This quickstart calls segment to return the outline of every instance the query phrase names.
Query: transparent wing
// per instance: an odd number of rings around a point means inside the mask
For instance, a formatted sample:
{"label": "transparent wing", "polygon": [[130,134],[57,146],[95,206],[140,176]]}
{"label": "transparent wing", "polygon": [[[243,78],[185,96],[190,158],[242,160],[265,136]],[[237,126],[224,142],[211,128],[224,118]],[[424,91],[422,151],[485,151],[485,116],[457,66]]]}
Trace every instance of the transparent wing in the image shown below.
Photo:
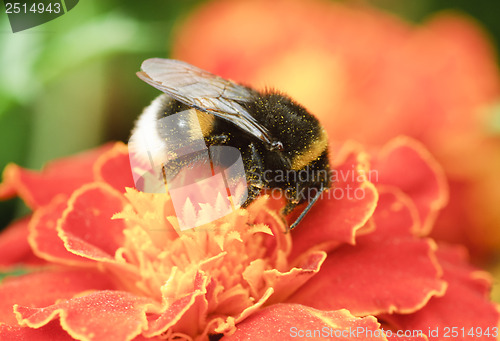
{"label": "transparent wing", "polygon": [[269,146],[273,146],[273,141],[267,129],[256,120],[240,103],[251,101],[255,96],[255,92],[243,86],[222,78],[184,62],[176,60],[156,58],[152,58],[143,62],[141,66],[142,71],[137,73],[139,78],[182,103],[201,111],[208,112],[230,122],[264,142]]}

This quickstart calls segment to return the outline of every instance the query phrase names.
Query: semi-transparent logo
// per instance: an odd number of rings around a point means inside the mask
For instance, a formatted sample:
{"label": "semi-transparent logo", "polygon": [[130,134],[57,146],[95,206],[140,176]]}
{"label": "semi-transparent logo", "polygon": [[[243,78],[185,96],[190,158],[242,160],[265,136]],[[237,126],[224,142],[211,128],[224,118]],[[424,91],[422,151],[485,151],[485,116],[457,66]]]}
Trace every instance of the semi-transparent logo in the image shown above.
{"label": "semi-transparent logo", "polygon": [[45,23],[63,15],[72,9],[78,4],[79,0],[33,0],[29,1],[25,0],[4,0],[5,12],[8,16],[11,27],[14,33],[28,29]]}
{"label": "semi-transparent logo", "polygon": [[[248,194],[244,165],[241,153],[237,148],[226,146],[206,146],[201,127],[195,110],[191,109],[161,118],[157,123],[157,130],[148,134],[141,134],[135,131],[129,141],[129,158],[136,189],[143,192],[154,193],[169,193],[171,198],[181,231],[206,224],[230,213],[241,206],[246,201]],[[208,207],[211,214],[205,214]]]}

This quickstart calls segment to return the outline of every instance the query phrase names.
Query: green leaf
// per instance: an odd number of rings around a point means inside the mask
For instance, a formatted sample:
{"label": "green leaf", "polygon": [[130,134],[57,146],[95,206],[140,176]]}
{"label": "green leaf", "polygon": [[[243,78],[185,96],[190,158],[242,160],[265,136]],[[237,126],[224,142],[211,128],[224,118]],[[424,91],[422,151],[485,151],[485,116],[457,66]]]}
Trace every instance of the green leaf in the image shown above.
{"label": "green leaf", "polygon": [[[25,164],[27,152],[31,138],[31,118],[30,111],[20,105],[15,106],[13,101],[4,97],[3,100],[0,96],[0,144],[2,147],[0,154],[0,170],[3,170],[9,162],[14,162],[21,165]],[[4,202],[0,202],[0,229],[5,226],[15,215],[17,204],[16,204],[17,199]]]}
{"label": "green leaf", "polygon": [[0,272],[0,281],[1,281],[5,278],[11,276],[20,276],[29,273],[29,271],[25,269],[21,268],[19,268],[9,272]]}

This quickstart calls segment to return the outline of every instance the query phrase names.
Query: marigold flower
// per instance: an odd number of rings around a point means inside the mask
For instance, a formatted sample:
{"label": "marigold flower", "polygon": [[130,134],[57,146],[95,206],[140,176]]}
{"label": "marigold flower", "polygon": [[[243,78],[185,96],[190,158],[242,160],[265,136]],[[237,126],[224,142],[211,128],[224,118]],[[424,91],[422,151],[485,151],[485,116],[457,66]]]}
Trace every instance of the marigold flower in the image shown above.
{"label": "marigold flower", "polygon": [[[398,329],[424,331],[405,340],[425,340],[428,327],[444,329],[453,322],[467,328],[496,329],[499,318],[497,307],[486,298],[490,280],[489,275],[469,266],[461,248],[439,245],[427,237],[436,214],[447,202],[447,189],[442,171],[427,151],[417,142],[400,136],[379,150],[368,153],[358,144],[349,142],[331,147],[332,166],[338,173],[334,188],[320,199],[296,230],[285,234],[283,221],[279,214],[280,202],[264,195],[245,209],[240,209],[207,225],[184,231],[179,231],[169,194],[142,193],[134,189],[126,145],[119,143],[51,163],[41,172],[28,171],[12,164],[5,169],[0,198],[20,196],[33,211],[31,216],[16,222],[0,235],[0,265],[5,272],[21,266],[29,271],[25,275],[7,277],[0,285],[0,339],[77,340],[208,340],[276,339],[283,340],[312,336],[327,340],[344,335],[356,340],[387,340]],[[482,335],[474,340],[491,338]],[[349,189],[358,195],[347,195]]]}
{"label": "marigold flower", "polygon": [[310,1],[288,0],[270,1],[220,0],[207,3],[185,20],[176,32],[172,55],[216,74],[259,88],[274,87],[283,91],[305,106],[321,120],[333,140],[353,139],[367,145],[381,145],[401,134],[422,141],[444,167],[450,186],[450,203],[439,216],[433,236],[467,245],[475,257],[487,256],[500,248],[500,211],[497,204],[500,200],[500,158],[500,141],[488,129],[488,122],[493,120],[494,107],[500,98],[500,80],[495,56],[483,33],[473,21],[459,14],[441,13],[420,26],[412,26],[390,15],[366,6],[349,6],[320,0]]}

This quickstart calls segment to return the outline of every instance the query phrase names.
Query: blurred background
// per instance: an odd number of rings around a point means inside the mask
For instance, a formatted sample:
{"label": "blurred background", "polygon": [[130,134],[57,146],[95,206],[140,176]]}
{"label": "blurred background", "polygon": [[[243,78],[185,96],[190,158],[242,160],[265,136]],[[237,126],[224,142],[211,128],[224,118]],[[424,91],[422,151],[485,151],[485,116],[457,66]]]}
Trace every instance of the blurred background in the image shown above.
{"label": "blurred background", "polygon": [[[353,138],[370,145],[381,145],[395,135],[407,134],[423,142],[444,166],[452,188],[450,208],[437,222],[434,237],[444,241],[462,243],[468,247],[474,262],[497,272],[500,243],[500,186],[497,172],[500,168],[500,115],[498,59],[496,52],[500,41],[500,2],[488,0],[462,0],[270,1],[163,1],[84,0],[68,13],[43,25],[13,34],[4,8],[0,15],[0,170],[10,161],[32,169],[39,169],[49,160],[94,147],[111,140],[127,141],[134,121],[143,108],[159,93],[142,82],[135,75],[144,59],[151,57],[173,57],[186,60],[223,76],[260,87],[284,85],[285,89],[329,125],[329,133],[339,140]],[[28,211],[18,199],[0,202],[0,228]],[[352,113],[351,120],[358,120],[380,103],[394,111],[394,116],[383,116],[387,110],[366,118],[366,127],[355,130],[350,120],[330,112]],[[353,109],[352,102],[368,102],[367,107]],[[421,106],[417,100],[423,97],[432,108]],[[404,105],[391,100],[391,96],[406,99]],[[373,69],[385,77],[368,77]],[[402,88],[406,89],[404,96],[397,92]],[[330,12],[332,20],[322,16]]]}

